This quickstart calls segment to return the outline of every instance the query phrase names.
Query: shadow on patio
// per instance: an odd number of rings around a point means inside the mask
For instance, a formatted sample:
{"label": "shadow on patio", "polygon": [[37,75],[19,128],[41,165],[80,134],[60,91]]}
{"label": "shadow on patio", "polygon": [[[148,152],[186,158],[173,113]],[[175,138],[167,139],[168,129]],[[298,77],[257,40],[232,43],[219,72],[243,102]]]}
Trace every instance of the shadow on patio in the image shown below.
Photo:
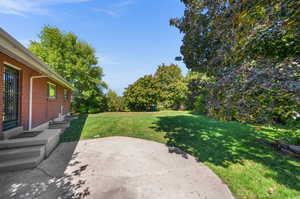
{"label": "shadow on patio", "polygon": [[[76,126],[71,125],[62,136],[61,139],[62,143],[54,150],[48,159],[44,160],[37,168],[29,170],[18,171],[14,172],[0,173],[0,198],[50,198],[75,198],[83,198],[89,194],[89,187],[85,186],[86,180],[81,178],[80,176],[87,168],[89,164],[82,163],[76,160],[76,159],[80,152],[76,151],[76,147],[78,143],[82,129],[83,129],[87,116],[81,116],[77,119]],[[77,131],[71,139],[67,135],[73,131]],[[68,143],[63,143],[66,141],[73,141]]]}

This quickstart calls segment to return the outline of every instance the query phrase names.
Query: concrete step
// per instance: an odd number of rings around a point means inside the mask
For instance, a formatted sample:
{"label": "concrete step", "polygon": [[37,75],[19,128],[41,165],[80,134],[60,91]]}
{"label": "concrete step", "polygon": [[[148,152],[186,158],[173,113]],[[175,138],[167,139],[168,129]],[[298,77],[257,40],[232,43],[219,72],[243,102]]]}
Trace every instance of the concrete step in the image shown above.
{"label": "concrete step", "polygon": [[70,127],[70,123],[56,123],[52,124],[49,124],[48,128],[51,129],[63,129],[64,130]]}
{"label": "concrete step", "polygon": [[20,148],[8,149],[0,150],[0,163],[7,161],[18,159],[32,158],[40,156],[41,154],[45,154],[45,146],[43,145],[39,145],[41,146],[36,146]]}
{"label": "concrete step", "polygon": [[46,145],[54,138],[58,136],[63,132],[61,129],[47,129],[37,136],[29,138],[22,138],[16,139],[4,140],[0,141],[0,150],[3,149],[11,149],[27,147],[34,146]]}
{"label": "concrete step", "polygon": [[43,159],[44,157],[45,156],[41,155],[40,156],[32,158],[26,158],[13,160],[9,161],[1,162],[0,165],[0,172],[14,171],[18,170],[27,169],[35,168]]}
{"label": "concrete step", "polygon": [[32,138],[25,138],[15,139],[0,141],[0,172],[11,171],[26,169],[34,168],[44,159],[50,155],[50,154],[55,148],[59,143],[60,136],[63,131],[60,129],[46,129],[39,135]]}
{"label": "concrete step", "polygon": [[43,139],[29,138],[21,138],[19,139],[15,139],[0,141],[0,149],[9,149],[20,148],[34,146],[38,146],[43,145],[47,143],[47,140]]}

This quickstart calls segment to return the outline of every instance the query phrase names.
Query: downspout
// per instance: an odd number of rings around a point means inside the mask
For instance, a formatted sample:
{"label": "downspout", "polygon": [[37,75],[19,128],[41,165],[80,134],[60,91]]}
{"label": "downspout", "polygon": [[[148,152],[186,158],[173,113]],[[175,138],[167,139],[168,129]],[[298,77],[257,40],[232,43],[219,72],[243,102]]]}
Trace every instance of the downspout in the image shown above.
{"label": "downspout", "polygon": [[30,79],[29,97],[29,116],[28,127],[30,131],[32,128],[32,103],[33,87],[33,80],[35,79],[47,77],[48,76],[31,76]]}

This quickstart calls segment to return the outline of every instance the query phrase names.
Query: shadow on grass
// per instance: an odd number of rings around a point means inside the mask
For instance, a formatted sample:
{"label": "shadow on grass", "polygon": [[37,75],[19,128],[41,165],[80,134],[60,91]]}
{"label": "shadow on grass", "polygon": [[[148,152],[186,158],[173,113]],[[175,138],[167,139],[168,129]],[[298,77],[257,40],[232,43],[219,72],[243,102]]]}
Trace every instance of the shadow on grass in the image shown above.
{"label": "shadow on grass", "polygon": [[72,120],[70,124],[70,127],[66,129],[66,131],[61,136],[60,141],[63,142],[70,142],[79,141],[84,127],[85,123],[87,119],[88,115],[80,115],[79,114],[78,119]]}
{"label": "shadow on grass", "polygon": [[272,178],[280,184],[283,184],[291,189],[300,190],[300,183],[299,179],[300,175],[300,167],[295,161],[300,163],[300,161],[280,154],[273,151],[267,143],[269,135],[259,133],[252,127],[231,122],[221,122],[208,119],[202,116],[190,115],[192,116],[173,116],[159,117],[159,120],[155,124],[155,130],[161,132],[161,131],[166,132],[166,137],[167,145],[171,147],[175,146],[193,155],[200,161],[210,163],[216,166],[228,167],[231,163],[237,163],[244,164],[244,160],[250,160],[263,165],[269,168],[271,172],[263,175],[268,178]]}

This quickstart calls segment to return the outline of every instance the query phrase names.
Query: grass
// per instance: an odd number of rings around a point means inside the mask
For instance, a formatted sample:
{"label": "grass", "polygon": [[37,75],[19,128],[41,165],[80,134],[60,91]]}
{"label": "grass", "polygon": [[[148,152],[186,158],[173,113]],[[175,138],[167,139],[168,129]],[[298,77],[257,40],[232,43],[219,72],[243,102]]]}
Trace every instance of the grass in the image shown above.
{"label": "grass", "polygon": [[106,113],[86,115],[82,115],[79,119],[72,121],[71,126],[62,137],[62,141],[75,141],[81,139],[88,139],[105,137],[110,136],[126,136],[151,140],[167,144],[171,146],[177,146],[193,155],[213,170],[229,187],[237,199],[296,199],[300,198],[300,160],[274,152],[268,144],[268,142],[280,138],[284,138],[291,134],[299,133],[298,130],[281,129],[268,127],[260,127],[240,124],[235,122],[222,122],[209,119],[203,116],[195,115],[187,112],[165,111],[154,113]]}

